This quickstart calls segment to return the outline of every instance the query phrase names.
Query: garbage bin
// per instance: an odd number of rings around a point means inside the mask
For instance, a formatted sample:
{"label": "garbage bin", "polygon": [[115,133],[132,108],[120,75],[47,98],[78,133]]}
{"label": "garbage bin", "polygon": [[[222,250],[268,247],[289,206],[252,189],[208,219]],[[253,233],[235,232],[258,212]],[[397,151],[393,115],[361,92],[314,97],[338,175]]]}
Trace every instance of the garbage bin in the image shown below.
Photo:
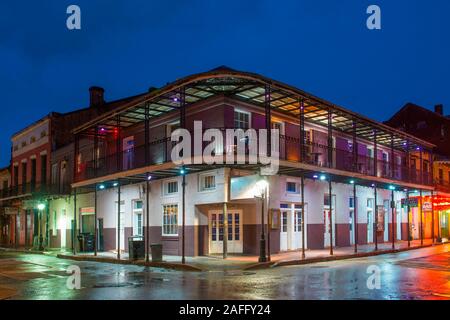
{"label": "garbage bin", "polygon": [[162,244],[152,244],[150,245],[151,249],[152,262],[162,262]]}
{"label": "garbage bin", "polygon": [[95,236],[89,233],[80,233],[77,237],[79,241],[79,244],[80,252],[93,252],[94,250],[94,244]]}
{"label": "garbage bin", "polygon": [[143,238],[140,236],[133,236],[128,238],[129,254],[129,260],[133,260],[144,259],[145,257],[145,246]]}

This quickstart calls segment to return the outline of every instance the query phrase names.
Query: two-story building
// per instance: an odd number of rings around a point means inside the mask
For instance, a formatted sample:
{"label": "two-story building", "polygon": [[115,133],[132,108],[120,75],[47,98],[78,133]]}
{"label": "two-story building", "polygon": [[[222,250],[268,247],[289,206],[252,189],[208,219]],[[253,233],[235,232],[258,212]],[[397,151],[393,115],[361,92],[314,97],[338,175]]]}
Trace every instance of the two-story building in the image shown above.
{"label": "two-story building", "polygon": [[[433,174],[433,181],[435,189],[433,196],[433,202],[429,198],[428,201],[433,203],[435,209],[438,213],[437,226],[431,230],[437,233],[438,237],[441,241],[447,241],[449,238],[450,228],[449,224],[450,212],[450,116],[444,114],[444,106],[441,104],[435,106],[433,111],[409,102],[384,123],[388,125],[418,137],[436,145],[432,170]],[[418,154],[416,154],[416,159],[418,158]]]}
{"label": "two-story building", "polygon": [[[423,238],[430,234],[424,227],[436,218],[433,212],[424,212],[423,206],[412,207],[408,197],[429,195],[433,191],[431,151],[435,146],[431,143],[353,112],[293,87],[259,75],[221,67],[211,71],[186,77],[133,99],[75,129],[74,158],[73,206],[64,210],[70,226],[76,230],[72,235],[91,234],[96,240],[96,249],[120,252],[127,250],[127,239],[132,236],[145,237],[147,245],[161,242],[165,254],[197,256],[221,253],[257,254],[263,250],[273,252],[301,249],[331,248],[341,246]],[[183,164],[173,160],[175,143],[170,137],[179,127],[194,135],[193,147],[182,151]],[[276,146],[268,159],[279,161],[276,173],[265,176],[259,169],[267,167],[267,156],[254,161],[255,150],[270,150]],[[247,131],[247,135],[227,135],[227,129],[256,129],[256,136]],[[261,129],[275,129],[264,142]],[[204,160],[203,151],[212,155],[214,161]],[[253,140],[258,140],[257,149],[252,149],[255,145]],[[201,128],[194,122],[201,121]],[[207,129],[217,129],[214,133]]]}
{"label": "two-story building", "polygon": [[73,162],[73,156],[64,154],[64,150],[70,150],[73,155],[73,147],[66,147],[73,144],[72,129],[102,114],[115,108],[119,104],[125,103],[127,99],[109,102],[104,102],[104,90],[99,87],[91,87],[89,91],[90,97],[90,103],[88,107],[67,113],[61,113],[53,112],[18,132],[12,136],[11,181],[9,188],[2,193],[0,200],[8,206],[10,217],[9,229],[14,231],[10,245],[26,247],[37,247],[41,249],[52,245],[53,234],[50,223],[50,201],[62,198],[70,198],[70,183],[72,182],[73,172],[70,167]]}

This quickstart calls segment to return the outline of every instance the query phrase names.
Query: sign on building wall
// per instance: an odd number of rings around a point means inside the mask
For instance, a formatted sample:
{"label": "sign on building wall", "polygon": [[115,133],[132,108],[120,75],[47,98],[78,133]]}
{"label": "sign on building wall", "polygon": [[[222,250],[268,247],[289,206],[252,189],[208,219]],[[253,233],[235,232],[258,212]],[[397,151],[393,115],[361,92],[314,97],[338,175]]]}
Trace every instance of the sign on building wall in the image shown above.
{"label": "sign on building wall", "polygon": [[424,202],[423,205],[423,211],[432,211],[432,203],[430,202]]}
{"label": "sign on building wall", "polygon": [[377,229],[378,232],[384,232],[385,228],[385,209],[383,205],[378,205],[377,208],[377,216],[378,220]]}
{"label": "sign on building wall", "polygon": [[269,214],[269,215],[270,228],[273,230],[279,229],[280,223],[280,217],[281,213],[280,209],[270,209]]}

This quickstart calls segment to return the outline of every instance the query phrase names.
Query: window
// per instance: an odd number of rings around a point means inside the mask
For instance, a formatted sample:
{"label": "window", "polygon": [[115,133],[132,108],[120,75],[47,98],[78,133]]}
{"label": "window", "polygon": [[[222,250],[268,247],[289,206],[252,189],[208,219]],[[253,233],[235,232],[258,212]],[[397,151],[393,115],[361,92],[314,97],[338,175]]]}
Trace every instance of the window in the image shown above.
{"label": "window", "polygon": [[442,183],[443,183],[444,178],[443,169],[439,169],[439,182]]}
{"label": "window", "polygon": [[23,148],[27,145],[26,141],[22,141],[21,146]]}
{"label": "window", "polygon": [[164,184],[164,194],[167,195],[174,194],[178,192],[178,182],[176,181],[169,181]]}
{"label": "window", "polygon": [[374,199],[370,198],[372,199],[367,199],[367,207],[371,209],[375,208],[374,207]]}
{"label": "window", "polygon": [[[300,209],[295,208],[294,213],[294,232],[301,232],[302,230],[302,210]],[[297,208],[297,205],[296,206]]]}
{"label": "window", "polygon": [[143,201],[139,200],[133,202],[133,235],[136,236],[143,236]]}
{"label": "window", "polygon": [[14,145],[14,151],[18,151],[19,147],[18,145]]}
{"label": "window", "polygon": [[250,115],[249,113],[236,110],[234,112],[234,127],[237,128],[244,129],[248,129],[250,126]]}
{"label": "window", "polygon": [[40,137],[43,138],[47,136],[47,132],[45,130],[41,132]]}
{"label": "window", "polygon": [[211,190],[215,189],[216,185],[215,184],[215,176],[213,175],[202,175],[204,176],[200,176],[200,190],[203,191],[207,190]]}
{"label": "window", "polygon": [[349,208],[352,209],[355,207],[355,202],[353,197],[349,197]]}
{"label": "window", "polygon": [[286,191],[290,193],[296,193],[298,192],[297,188],[297,184],[294,182],[287,182],[286,185]]}
{"label": "window", "polygon": [[34,143],[36,140],[36,139],[33,135],[30,139],[30,144]]}
{"label": "window", "polygon": [[286,233],[287,231],[288,214],[288,212],[287,211],[283,211],[282,213],[281,228],[281,232]]}
{"label": "window", "polygon": [[177,236],[178,234],[178,205],[176,204],[172,204],[168,205],[164,205],[163,208],[163,230],[162,234],[168,236]]}

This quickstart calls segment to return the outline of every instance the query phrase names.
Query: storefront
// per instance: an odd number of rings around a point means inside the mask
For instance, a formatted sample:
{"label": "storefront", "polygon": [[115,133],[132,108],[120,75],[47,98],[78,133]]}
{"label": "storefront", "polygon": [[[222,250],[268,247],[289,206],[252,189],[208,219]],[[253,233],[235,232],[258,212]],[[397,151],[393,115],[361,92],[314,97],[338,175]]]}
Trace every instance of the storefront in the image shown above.
{"label": "storefront", "polygon": [[446,196],[439,195],[433,198],[434,209],[438,212],[439,222],[438,230],[439,232],[439,237],[443,242],[449,241],[450,235],[449,225],[450,211],[450,197]]}

